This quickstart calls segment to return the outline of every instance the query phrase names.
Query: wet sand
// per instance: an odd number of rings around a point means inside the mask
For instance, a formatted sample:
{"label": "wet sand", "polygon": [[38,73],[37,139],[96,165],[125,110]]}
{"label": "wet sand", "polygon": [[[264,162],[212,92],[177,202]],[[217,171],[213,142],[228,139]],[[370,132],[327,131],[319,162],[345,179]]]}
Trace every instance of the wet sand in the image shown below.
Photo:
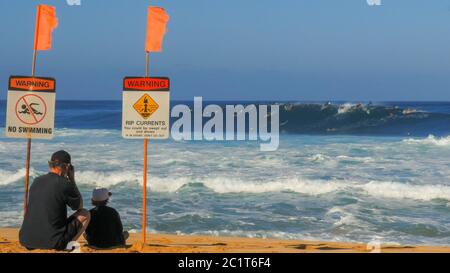
{"label": "wet sand", "polygon": [[[145,246],[140,242],[141,238],[141,234],[131,234],[126,246],[112,249],[97,249],[87,246],[84,239],[79,240],[81,247],[80,252],[85,253],[312,253],[337,253],[341,252],[348,253],[369,253],[375,251],[365,244],[337,242],[327,242],[292,240],[264,239],[254,238],[227,237],[209,236],[187,236],[163,234],[149,234]],[[29,251],[21,246],[18,240],[18,229],[8,228],[0,228],[0,253],[54,253],[57,251],[43,250],[37,250]],[[434,246],[410,246],[388,245],[381,245],[381,249],[375,252],[388,253],[450,253],[450,247]]]}

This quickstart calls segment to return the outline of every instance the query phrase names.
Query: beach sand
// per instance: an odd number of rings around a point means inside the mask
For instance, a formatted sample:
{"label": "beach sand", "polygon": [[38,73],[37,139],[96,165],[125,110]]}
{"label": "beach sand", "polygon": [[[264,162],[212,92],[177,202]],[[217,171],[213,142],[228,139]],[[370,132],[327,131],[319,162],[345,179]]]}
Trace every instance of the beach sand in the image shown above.
{"label": "beach sand", "polygon": [[[87,246],[84,239],[80,239],[81,249],[81,253],[312,253],[337,253],[341,252],[348,253],[369,253],[373,250],[368,249],[366,244],[335,242],[325,242],[293,240],[264,239],[254,238],[227,237],[209,236],[187,236],[163,234],[149,234],[145,245],[140,244],[141,234],[130,234],[126,247],[103,250],[95,249]],[[28,251],[19,244],[18,239],[18,229],[8,228],[0,228],[0,253],[52,253],[56,251],[42,250]],[[379,252],[384,253],[441,253],[445,252],[450,253],[450,247],[434,246],[414,246],[382,245]]]}

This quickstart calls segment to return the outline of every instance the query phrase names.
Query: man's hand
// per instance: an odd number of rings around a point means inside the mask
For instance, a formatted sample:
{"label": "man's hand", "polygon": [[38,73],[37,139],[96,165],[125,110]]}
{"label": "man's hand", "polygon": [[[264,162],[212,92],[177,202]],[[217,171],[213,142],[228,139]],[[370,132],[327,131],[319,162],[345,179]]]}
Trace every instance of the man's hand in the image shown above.
{"label": "man's hand", "polygon": [[73,165],[70,165],[68,169],[68,174],[67,172],[68,178],[70,181],[75,183],[75,170]]}

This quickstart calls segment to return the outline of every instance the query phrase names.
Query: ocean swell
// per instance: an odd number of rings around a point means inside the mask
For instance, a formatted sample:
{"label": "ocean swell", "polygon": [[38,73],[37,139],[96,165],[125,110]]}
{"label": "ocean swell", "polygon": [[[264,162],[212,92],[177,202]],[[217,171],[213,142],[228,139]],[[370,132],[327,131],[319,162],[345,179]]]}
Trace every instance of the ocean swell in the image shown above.
{"label": "ocean swell", "polygon": [[280,131],[287,133],[314,134],[343,134],[386,135],[424,136],[431,134],[442,136],[450,133],[450,115],[443,113],[432,113],[396,107],[381,106],[357,104],[341,104],[343,105],[331,104],[280,104]]}
{"label": "ocean swell", "polygon": [[[353,194],[362,194],[377,198],[402,199],[411,199],[424,201],[428,201],[436,199],[441,199],[450,201],[450,186],[439,184],[415,184],[399,182],[383,181],[372,181],[368,182],[341,180],[313,180],[302,178],[281,179],[276,181],[245,181],[229,177],[201,178],[175,177],[151,177],[151,182],[148,187],[151,191],[171,193],[177,192],[189,189],[190,190],[208,189],[218,194],[242,193],[253,194],[261,194],[273,192],[290,192],[313,196],[339,192]],[[124,185],[128,187],[139,187],[142,178],[140,172],[105,172],[83,171],[76,174],[79,186],[90,187],[102,186],[107,187],[113,187],[119,185]],[[17,183],[22,180],[26,170],[22,169],[16,172],[0,171],[0,186],[4,186],[12,183]],[[31,169],[31,176],[37,175],[35,170]]]}

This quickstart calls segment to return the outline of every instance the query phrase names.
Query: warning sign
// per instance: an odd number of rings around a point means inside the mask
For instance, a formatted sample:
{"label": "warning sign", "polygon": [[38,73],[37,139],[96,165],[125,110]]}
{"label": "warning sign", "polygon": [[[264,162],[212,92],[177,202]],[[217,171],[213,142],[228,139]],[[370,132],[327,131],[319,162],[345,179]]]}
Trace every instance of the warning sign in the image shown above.
{"label": "warning sign", "polygon": [[122,135],[124,138],[147,139],[167,139],[169,136],[169,126],[170,104],[169,78],[163,77],[127,77],[124,79],[123,94],[122,129]]}
{"label": "warning sign", "polygon": [[19,76],[11,76],[9,80],[9,87],[7,99],[6,127],[5,130],[6,137],[15,138],[26,138],[49,139],[53,138],[54,126],[55,100],[55,80],[51,78],[43,78]]}
{"label": "warning sign", "polygon": [[148,94],[144,94],[133,106],[136,111],[145,119],[146,119],[152,115],[159,107],[159,106]]}

